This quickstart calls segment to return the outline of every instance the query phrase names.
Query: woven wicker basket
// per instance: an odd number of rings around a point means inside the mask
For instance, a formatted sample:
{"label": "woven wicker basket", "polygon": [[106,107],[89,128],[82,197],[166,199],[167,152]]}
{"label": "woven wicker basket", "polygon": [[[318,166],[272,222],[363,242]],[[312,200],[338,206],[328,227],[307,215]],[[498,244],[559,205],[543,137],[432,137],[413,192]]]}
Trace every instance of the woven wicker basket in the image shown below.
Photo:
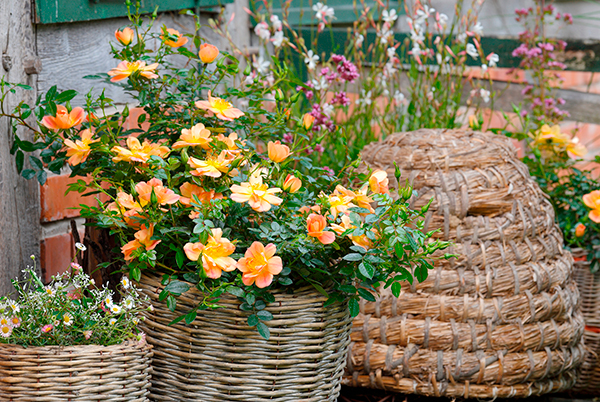
{"label": "woven wicker basket", "polygon": [[[565,390],[573,386],[577,369],[585,356],[582,344],[583,319],[579,311],[579,293],[572,279],[573,261],[571,254],[562,249],[562,236],[555,224],[552,207],[516,155],[515,149],[507,138],[473,131],[424,129],[390,136],[385,140],[368,146],[361,152],[364,163],[372,168],[385,170],[393,177],[395,161],[402,170],[402,184],[408,178],[419,195],[409,200],[415,209],[434,199],[425,221],[425,230],[441,229],[437,236],[456,243],[449,252],[459,256],[448,261],[439,261],[424,283],[404,284],[399,299],[385,289],[375,303],[361,303],[361,313],[354,322],[345,384],[434,396],[476,398],[523,397]],[[398,185],[392,177],[390,187]]]}
{"label": "woven wicker basket", "polygon": [[586,250],[577,248],[572,250],[575,261],[574,277],[577,283],[581,296],[581,309],[585,320],[586,328],[584,335],[584,342],[589,353],[587,355],[581,367],[577,381],[573,389],[574,393],[590,395],[600,395],[600,332],[600,289],[600,272],[591,273],[589,264],[586,260]]}
{"label": "woven wicker basket", "polygon": [[313,288],[300,289],[292,294],[276,294],[276,301],[265,308],[274,315],[274,320],[266,322],[272,335],[268,341],[260,337],[255,328],[248,327],[246,322],[248,314],[240,310],[237,298],[223,297],[219,302],[224,308],[201,311],[192,325],[178,324],[167,326],[172,320],[187,312],[195,305],[200,294],[195,288],[178,298],[176,313],[169,311],[165,303],[158,300],[158,296],[163,287],[156,278],[143,276],[139,286],[151,299],[154,309],[144,322],[147,339],[154,347],[152,386],[150,398],[155,401],[222,401],[317,402],[336,401],[345,364],[351,323],[347,306],[339,304],[323,308],[325,298]]}
{"label": "woven wicker basket", "polygon": [[150,383],[150,365],[152,354],[151,348],[147,343],[125,342],[119,345],[107,346],[97,346],[93,345],[60,347],[54,346],[25,348],[8,344],[0,344],[0,401],[31,402],[99,401],[114,402],[148,402]]}

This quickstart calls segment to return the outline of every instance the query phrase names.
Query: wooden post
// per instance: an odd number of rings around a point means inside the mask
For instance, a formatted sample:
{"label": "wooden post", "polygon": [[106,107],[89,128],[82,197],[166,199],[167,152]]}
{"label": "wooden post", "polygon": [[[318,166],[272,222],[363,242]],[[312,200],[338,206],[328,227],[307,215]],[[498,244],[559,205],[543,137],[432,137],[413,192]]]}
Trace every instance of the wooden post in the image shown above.
{"label": "wooden post", "polygon": [[[39,185],[35,180],[28,181],[19,176],[16,170],[14,156],[9,154],[13,141],[13,136],[10,121],[6,118],[0,118],[0,294],[5,294],[13,289],[9,279],[16,278],[27,265],[32,265],[31,254],[39,257],[40,219]],[[33,91],[18,90],[16,94],[11,94],[8,99],[8,111],[22,100],[31,105],[36,101],[36,75],[41,67],[36,55],[34,30],[31,14],[31,0],[2,0],[0,4],[0,51],[2,51],[0,75],[4,75],[7,81],[27,84],[32,87]],[[29,140],[32,134],[22,131],[18,133]]]}

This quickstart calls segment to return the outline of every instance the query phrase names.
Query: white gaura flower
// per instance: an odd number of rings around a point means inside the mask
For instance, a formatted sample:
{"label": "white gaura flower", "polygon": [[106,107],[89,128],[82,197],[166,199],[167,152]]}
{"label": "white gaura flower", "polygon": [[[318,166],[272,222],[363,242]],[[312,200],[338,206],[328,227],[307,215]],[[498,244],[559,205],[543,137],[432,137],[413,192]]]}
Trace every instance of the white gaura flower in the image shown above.
{"label": "white gaura flower", "polygon": [[287,38],[284,36],[283,31],[277,31],[271,40],[272,41],[274,46],[276,47],[280,47],[282,44]]}
{"label": "white gaura flower", "polygon": [[475,59],[477,59],[479,55],[478,54],[477,50],[473,44],[472,43],[468,43],[466,47],[466,53],[470,56]]}
{"label": "white gaura flower", "polygon": [[400,104],[404,101],[405,97],[404,94],[398,90],[397,89],[393,96],[394,100],[398,106]]}
{"label": "white gaura flower", "polygon": [[486,90],[482,88],[480,90],[480,95],[482,99],[485,103],[488,103],[490,100],[490,91]]}
{"label": "white gaura flower", "polygon": [[395,9],[393,9],[389,11],[387,9],[382,11],[382,19],[383,21],[388,23],[391,24],[397,20],[398,16]]}
{"label": "white gaura flower", "polygon": [[390,47],[386,50],[387,56],[389,59],[393,59],[395,57],[396,53],[396,48],[392,47]]}
{"label": "white gaura flower", "polygon": [[330,116],[333,114],[334,110],[334,109],[333,105],[327,103],[322,106],[322,111],[325,115]]}
{"label": "white gaura flower", "polygon": [[312,85],[314,90],[318,91],[329,88],[329,84],[324,76],[321,76],[318,81],[316,79],[312,79],[311,82]]}
{"label": "white gaura flower", "polygon": [[271,36],[270,30],[268,24],[265,22],[261,22],[256,25],[256,26],[254,30],[255,34],[265,41],[269,40]]}
{"label": "white gaura flower", "polygon": [[267,59],[266,61],[262,56],[259,56],[258,60],[257,60],[253,62],[253,66],[259,73],[264,75],[268,73],[270,67],[270,63]]}
{"label": "white gaura flower", "polygon": [[414,57],[419,57],[423,52],[419,46],[420,45],[415,44],[411,50],[410,53]]}
{"label": "white gaura flower", "polygon": [[467,38],[467,34],[464,32],[461,33],[456,36],[456,38],[458,43],[464,43]]}
{"label": "white gaura flower", "polygon": [[361,91],[361,97],[358,99],[356,101],[357,104],[370,105],[372,104],[372,93],[371,91],[365,92],[365,90],[363,88]]}
{"label": "white gaura flower", "polygon": [[381,44],[386,45],[388,44],[389,39],[392,34],[391,30],[389,28],[388,24],[384,24],[381,30],[377,33],[380,38],[380,40]]}
{"label": "white gaura flower", "polygon": [[324,3],[318,2],[317,4],[313,5],[312,9],[316,13],[315,15],[316,19],[320,20],[324,20],[327,18],[333,18],[334,16],[334,9],[323,4]]}
{"label": "white gaura flower", "polygon": [[482,22],[477,22],[473,28],[470,30],[474,33],[481,36],[483,33],[483,27],[481,23]]}
{"label": "white gaura flower", "polygon": [[419,43],[423,42],[425,38],[422,32],[413,29],[412,31],[411,29],[411,41],[414,43]]}
{"label": "white gaura flower", "polygon": [[488,65],[486,64],[482,64],[481,66],[482,74],[485,74],[486,73],[488,69]]}
{"label": "white gaura flower", "polygon": [[282,23],[277,15],[271,15],[270,20],[275,30],[278,31],[282,30]]}
{"label": "white gaura flower", "polygon": [[384,65],[384,74],[386,77],[390,77],[394,75],[398,70],[394,67],[394,65],[392,61],[389,62]]}
{"label": "white gaura flower", "polygon": [[416,15],[416,19],[420,22],[422,22],[428,18],[431,14],[435,12],[435,8],[431,8],[427,5],[423,5],[423,9],[421,10],[422,9],[417,10]]}
{"label": "white gaura flower", "polygon": [[357,33],[355,35],[355,46],[356,48],[360,48],[362,45],[364,41],[364,35]]}
{"label": "white gaura flower", "polygon": [[448,21],[448,17],[447,15],[443,13],[439,13],[437,16],[437,20],[439,25],[443,28],[446,28],[447,26]]}
{"label": "white gaura flower", "polygon": [[310,49],[304,59],[305,64],[306,64],[308,69],[310,70],[314,70],[316,66],[316,64],[320,59],[321,58],[317,55],[311,50]]}
{"label": "white gaura flower", "polygon": [[494,53],[490,53],[487,57],[488,63],[490,68],[496,67],[498,62],[499,62],[499,57],[498,55]]}
{"label": "white gaura flower", "polygon": [[129,289],[130,285],[130,281],[127,276],[123,276],[120,283],[124,289]]}

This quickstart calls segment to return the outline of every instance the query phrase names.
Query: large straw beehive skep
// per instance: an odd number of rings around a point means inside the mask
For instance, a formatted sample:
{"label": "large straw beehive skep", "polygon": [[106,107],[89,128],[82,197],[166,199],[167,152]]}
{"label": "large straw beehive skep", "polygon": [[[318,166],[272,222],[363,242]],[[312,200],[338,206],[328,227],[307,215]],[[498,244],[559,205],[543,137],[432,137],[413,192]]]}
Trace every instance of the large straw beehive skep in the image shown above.
{"label": "large straw beehive skep", "polygon": [[382,291],[376,302],[361,302],[361,313],[354,321],[345,384],[434,396],[492,398],[497,397],[523,397],[565,390],[573,386],[578,368],[584,357],[582,341],[583,319],[579,311],[579,294],[573,279],[573,258],[562,246],[562,235],[555,224],[552,206],[517,157],[515,148],[508,138],[467,130],[447,130],[424,129],[413,132],[394,134],[383,141],[369,145],[362,152],[363,168],[387,170],[391,188],[398,185],[394,175],[394,161],[402,171],[401,186],[407,179],[418,193],[409,201],[415,209],[434,199],[425,219],[425,230],[440,229],[436,236],[454,243],[446,252],[457,254],[456,258],[438,261],[424,283],[404,283],[400,297],[395,298],[388,289]]}

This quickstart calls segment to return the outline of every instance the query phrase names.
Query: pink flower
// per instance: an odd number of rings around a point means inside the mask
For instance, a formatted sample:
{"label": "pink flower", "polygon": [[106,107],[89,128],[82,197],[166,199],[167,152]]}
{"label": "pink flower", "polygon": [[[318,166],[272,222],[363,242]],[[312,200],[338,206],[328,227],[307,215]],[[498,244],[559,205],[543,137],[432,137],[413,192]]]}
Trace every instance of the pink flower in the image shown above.
{"label": "pink flower", "polygon": [[52,324],[48,324],[48,325],[43,326],[41,330],[43,333],[47,333],[49,332],[53,329],[53,325]]}

